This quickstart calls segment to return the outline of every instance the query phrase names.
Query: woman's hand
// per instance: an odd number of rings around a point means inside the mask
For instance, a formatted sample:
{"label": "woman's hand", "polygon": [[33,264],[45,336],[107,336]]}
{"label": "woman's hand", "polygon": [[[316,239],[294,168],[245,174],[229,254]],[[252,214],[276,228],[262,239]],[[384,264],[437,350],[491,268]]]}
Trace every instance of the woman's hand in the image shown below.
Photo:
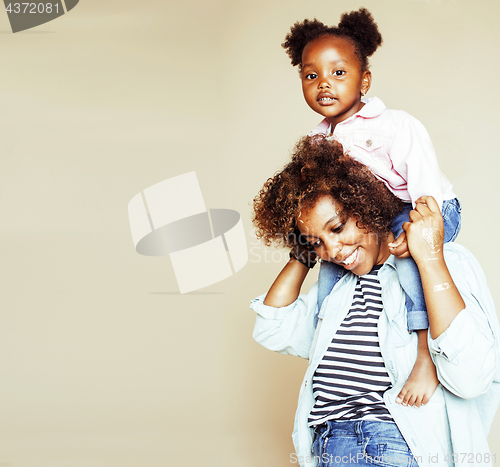
{"label": "woman's hand", "polygon": [[297,227],[293,233],[289,234],[288,239],[296,245],[292,248],[290,252],[290,257],[295,259],[305,266],[309,268],[313,268],[316,264],[318,255],[314,249],[307,240],[300,232]]}
{"label": "woman's hand", "polygon": [[405,222],[402,227],[405,232],[410,253],[416,263],[418,264],[424,261],[439,260],[443,260],[444,228],[442,216],[438,205],[434,198],[430,196],[422,196],[415,201],[416,204],[415,209],[410,212],[410,222]]}

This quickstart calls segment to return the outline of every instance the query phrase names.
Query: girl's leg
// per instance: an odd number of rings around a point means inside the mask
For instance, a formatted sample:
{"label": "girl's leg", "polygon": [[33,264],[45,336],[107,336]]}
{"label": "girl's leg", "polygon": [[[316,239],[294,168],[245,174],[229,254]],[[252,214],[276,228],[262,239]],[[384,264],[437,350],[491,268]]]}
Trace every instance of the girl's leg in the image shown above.
{"label": "girl's leg", "polygon": [[[428,316],[419,272],[416,264],[411,258],[403,259],[396,258],[396,265],[400,282],[405,292],[406,297],[407,319],[408,330],[411,332],[416,331],[418,335],[419,341],[417,360],[407,381],[397,397],[403,405],[411,405],[415,403],[418,408],[421,403],[425,404],[435,391],[438,381],[435,367],[431,359],[427,343]],[[443,202],[442,212],[445,231],[445,242],[455,239],[460,229],[460,205],[457,199]],[[402,229],[402,223],[407,220],[401,215],[392,226],[396,236]],[[411,205],[406,205],[405,210],[405,216],[411,209]]]}
{"label": "girl's leg", "polygon": [[318,313],[325,299],[330,293],[333,288],[345,272],[344,268],[336,264],[331,262],[323,261],[320,268],[318,279]]}
{"label": "girl's leg", "polygon": [[[420,276],[416,263],[410,258],[396,258],[396,265],[401,286],[405,292],[406,298],[407,319],[408,329],[411,333],[416,330],[428,328],[428,317]],[[412,209],[411,203],[405,203],[404,209],[393,221],[391,228],[396,239],[403,231],[402,223],[409,221],[409,213]]]}
{"label": "girl's leg", "polygon": [[[461,228],[461,206],[459,201],[456,197],[455,199],[444,201],[442,207],[442,215],[444,224],[445,234],[444,242],[447,243],[455,240],[459,233]],[[403,231],[402,226],[404,222],[409,221],[409,213],[412,209],[412,205],[409,203],[405,203],[403,210],[393,221],[391,228],[396,239]]]}
{"label": "girl's leg", "polygon": [[461,228],[461,206],[459,201],[456,197],[455,199],[446,201],[443,202],[442,211],[445,233],[444,243],[453,242],[456,238]]}
{"label": "girl's leg", "polygon": [[396,258],[395,262],[398,273],[398,277],[406,296],[407,322],[409,332],[425,329],[429,327],[426,305],[418,267],[412,258]]}
{"label": "girl's leg", "polygon": [[[405,292],[406,296],[407,318],[408,328],[410,332],[417,330],[428,328],[428,322],[427,311],[418,268],[412,258],[402,259],[396,258],[396,265],[401,285]],[[445,231],[445,242],[454,241],[460,231],[461,225],[461,206],[457,198],[443,202],[442,213]],[[406,203],[403,212],[394,219],[392,226],[392,230],[396,238],[402,233],[402,224],[409,220],[409,213],[412,208],[410,203]]]}

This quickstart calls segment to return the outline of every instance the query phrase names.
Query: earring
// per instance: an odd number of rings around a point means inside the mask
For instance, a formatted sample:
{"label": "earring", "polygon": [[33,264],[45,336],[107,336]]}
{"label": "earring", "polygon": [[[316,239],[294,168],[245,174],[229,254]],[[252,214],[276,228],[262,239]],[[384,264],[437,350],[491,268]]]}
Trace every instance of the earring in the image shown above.
{"label": "earring", "polygon": [[364,97],[366,93],[366,92],[362,90],[361,92],[361,96]]}

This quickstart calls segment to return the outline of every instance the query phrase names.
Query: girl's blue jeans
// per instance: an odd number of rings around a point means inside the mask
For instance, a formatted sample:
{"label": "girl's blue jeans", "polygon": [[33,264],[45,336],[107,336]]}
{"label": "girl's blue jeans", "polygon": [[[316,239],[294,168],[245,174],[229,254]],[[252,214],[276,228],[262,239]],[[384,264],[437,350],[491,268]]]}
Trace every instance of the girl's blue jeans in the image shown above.
{"label": "girl's blue jeans", "polygon": [[318,462],[318,467],[360,467],[364,466],[401,467],[418,467],[417,462],[395,423],[363,420],[365,421],[328,421],[315,428],[313,441],[312,452]]}
{"label": "girl's blue jeans", "polygon": [[[396,264],[401,285],[406,295],[407,320],[409,332],[428,328],[428,319],[424,296],[419,273],[416,263],[411,258],[401,259],[396,257]],[[345,272],[344,268],[332,262],[322,262],[318,279],[318,310],[320,310],[324,300],[329,294],[335,285]],[[442,211],[445,233],[444,243],[455,240],[461,228],[461,207],[459,202],[457,198],[443,202]],[[391,229],[396,239],[403,232],[402,225],[409,220],[409,213],[412,209],[411,203],[405,203],[403,211],[394,219]]]}

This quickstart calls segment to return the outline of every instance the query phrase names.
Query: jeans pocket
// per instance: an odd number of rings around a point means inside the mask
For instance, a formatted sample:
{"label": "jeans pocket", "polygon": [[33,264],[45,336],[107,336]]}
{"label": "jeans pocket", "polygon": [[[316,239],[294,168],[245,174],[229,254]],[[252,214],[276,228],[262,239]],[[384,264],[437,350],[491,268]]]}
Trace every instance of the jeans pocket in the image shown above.
{"label": "jeans pocket", "polygon": [[[321,459],[325,443],[325,439],[328,433],[328,429],[318,427],[315,429],[312,447],[311,451],[314,457]],[[321,461],[319,465],[321,466]]]}
{"label": "jeans pocket", "polygon": [[368,443],[365,449],[367,462],[377,466],[392,467],[408,467],[412,465],[413,460],[413,456],[407,444],[403,441],[389,439],[383,440],[378,439]]}

